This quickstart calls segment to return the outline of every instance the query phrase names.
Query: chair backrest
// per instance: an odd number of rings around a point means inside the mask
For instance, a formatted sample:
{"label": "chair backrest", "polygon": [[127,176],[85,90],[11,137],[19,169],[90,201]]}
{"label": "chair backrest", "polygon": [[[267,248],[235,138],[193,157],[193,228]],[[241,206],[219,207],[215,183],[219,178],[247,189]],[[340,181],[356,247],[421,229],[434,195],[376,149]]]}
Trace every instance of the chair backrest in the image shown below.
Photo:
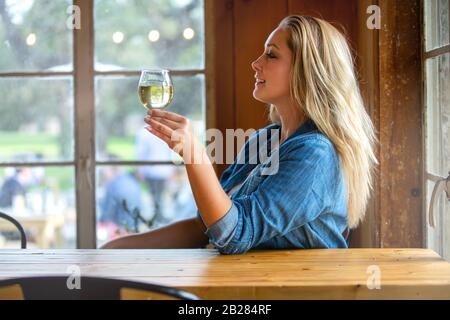
{"label": "chair backrest", "polygon": [[21,237],[21,247],[22,249],[26,249],[27,244],[26,235],[24,230],[22,226],[17,220],[10,216],[2,212],[0,212],[0,218],[2,218],[10,222],[14,225],[15,225],[19,232]]}
{"label": "chair backrest", "polygon": [[117,279],[94,277],[81,277],[76,281],[67,276],[44,276],[42,277],[30,277],[9,279],[0,281],[0,300],[170,300],[174,299],[191,300],[200,300],[197,296],[188,292],[174,288],[148,283],[139,282]]}

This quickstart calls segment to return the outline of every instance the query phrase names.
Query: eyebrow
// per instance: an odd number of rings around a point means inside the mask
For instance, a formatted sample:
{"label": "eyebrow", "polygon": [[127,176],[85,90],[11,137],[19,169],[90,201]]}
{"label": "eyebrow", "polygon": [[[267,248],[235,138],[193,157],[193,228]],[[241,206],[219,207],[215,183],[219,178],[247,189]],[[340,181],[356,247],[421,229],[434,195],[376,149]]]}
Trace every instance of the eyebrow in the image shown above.
{"label": "eyebrow", "polygon": [[279,50],[280,50],[278,46],[276,44],[270,43],[265,46],[267,47],[271,47],[272,46],[278,49]]}

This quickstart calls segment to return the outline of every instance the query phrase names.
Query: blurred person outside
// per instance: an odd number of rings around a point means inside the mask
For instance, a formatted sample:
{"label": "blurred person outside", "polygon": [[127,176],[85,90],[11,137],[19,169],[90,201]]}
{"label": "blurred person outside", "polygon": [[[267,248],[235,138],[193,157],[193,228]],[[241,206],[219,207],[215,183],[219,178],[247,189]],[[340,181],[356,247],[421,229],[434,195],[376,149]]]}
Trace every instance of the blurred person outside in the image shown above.
{"label": "blurred person outside", "polygon": [[12,171],[3,183],[0,190],[0,208],[12,208],[17,201],[21,202],[23,208],[25,205],[25,199],[28,186],[32,183],[33,177],[33,172],[31,168],[27,168],[18,168],[12,169]]}
{"label": "blurred person outside", "polygon": [[[45,188],[46,179],[45,174],[45,169],[42,167],[29,167],[5,168],[5,179],[0,189],[0,208],[12,208],[15,214],[40,214],[45,213],[45,198],[44,194],[40,194],[40,199],[38,200],[40,204],[39,208],[35,205],[36,197],[33,197],[33,194],[29,195],[29,191],[32,191],[33,187],[40,186]],[[43,157],[41,153],[35,154],[19,154],[14,157],[14,161],[20,162],[24,161],[41,162]]]}
{"label": "blurred person outside", "polygon": [[[26,206],[27,208],[26,199],[27,187],[31,184],[33,176],[32,168],[14,168],[5,170],[8,177],[6,179],[3,183],[0,189],[0,207],[2,211],[13,216],[22,215],[26,213]],[[0,237],[4,240],[18,240],[19,236],[16,231],[0,231]],[[30,234],[26,236],[30,239]]]}
{"label": "blurred person outside", "polygon": [[[139,175],[145,182],[149,190],[152,197],[154,213],[153,220],[155,224],[163,224],[167,222],[164,212],[165,207],[164,200],[165,192],[172,178],[176,173],[176,168],[170,164],[168,165],[155,165],[141,166],[138,170]],[[143,127],[138,132],[136,138],[136,149],[137,159],[143,161],[172,161],[172,151],[165,142],[151,134]]]}
{"label": "blurred person outside", "polygon": [[102,178],[105,188],[104,196],[100,199],[100,209],[99,226],[100,232],[107,232],[106,238],[113,238],[116,236],[126,234],[130,232],[137,232],[138,225],[138,221],[133,217],[133,213],[138,212],[140,215],[141,209],[141,191],[139,183],[134,174],[129,172],[125,172],[122,168],[115,166],[108,166],[101,169]]}

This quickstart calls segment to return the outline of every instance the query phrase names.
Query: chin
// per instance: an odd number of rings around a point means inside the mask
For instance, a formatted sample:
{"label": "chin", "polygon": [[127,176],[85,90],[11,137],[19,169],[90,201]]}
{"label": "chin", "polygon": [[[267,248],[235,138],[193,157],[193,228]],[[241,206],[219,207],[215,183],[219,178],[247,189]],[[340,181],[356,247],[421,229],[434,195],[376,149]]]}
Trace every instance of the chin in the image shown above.
{"label": "chin", "polygon": [[254,89],[253,95],[254,99],[261,102],[266,104],[270,104],[270,102],[262,96],[260,95],[262,94],[257,94],[259,93],[255,90]]}

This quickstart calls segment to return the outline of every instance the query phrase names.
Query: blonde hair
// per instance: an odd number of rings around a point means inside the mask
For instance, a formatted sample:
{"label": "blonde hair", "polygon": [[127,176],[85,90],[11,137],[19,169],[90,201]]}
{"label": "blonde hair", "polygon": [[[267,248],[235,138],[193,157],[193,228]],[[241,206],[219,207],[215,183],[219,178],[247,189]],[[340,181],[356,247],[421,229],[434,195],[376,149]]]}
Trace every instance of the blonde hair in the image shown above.
{"label": "blonde hair", "polygon": [[[356,228],[364,216],[372,187],[373,168],[378,163],[373,149],[376,142],[375,131],[371,120],[365,109],[355,74],[353,61],[350,49],[345,38],[336,28],[326,21],[314,17],[293,15],[287,17],[280,23],[279,28],[288,30],[288,46],[292,52],[291,85],[291,97],[307,118],[311,119],[322,133],[326,135],[334,145],[340,157],[345,181],[347,195],[348,223],[349,228]],[[280,123],[280,119],[274,106],[270,106],[270,116],[271,122]]]}

